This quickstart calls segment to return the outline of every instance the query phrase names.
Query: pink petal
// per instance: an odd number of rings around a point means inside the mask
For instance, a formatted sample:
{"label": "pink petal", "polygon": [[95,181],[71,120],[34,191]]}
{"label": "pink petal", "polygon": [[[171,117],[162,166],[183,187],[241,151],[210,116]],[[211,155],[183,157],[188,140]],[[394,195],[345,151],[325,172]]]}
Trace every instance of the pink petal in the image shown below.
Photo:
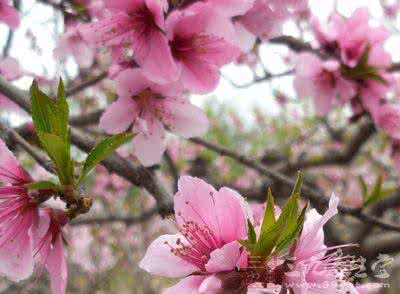
{"label": "pink petal", "polygon": [[220,236],[225,243],[227,243],[245,238],[247,235],[247,227],[246,204],[243,198],[235,191],[225,187],[222,187],[217,193],[215,197],[215,205],[214,212],[217,217],[219,225],[220,232]]}
{"label": "pink petal", "polygon": [[240,22],[236,22],[235,25],[236,36],[237,40],[237,44],[244,53],[248,53],[253,48],[256,41],[256,36],[247,30]]}
{"label": "pink petal", "polygon": [[17,10],[13,7],[7,4],[6,0],[5,3],[0,3],[2,5],[0,8],[0,22],[3,22],[7,24],[10,28],[15,29],[19,26],[20,22],[19,14]]}
{"label": "pink petal", "polygon": [[67,267],[62,241],[61,234],[56,238],[54,246],[47,257],[46,262],[46,267],[50,275],[51,287],[53,294],[64,294],[66,289],[67,283],[67,275],[68,277]]}
{"label": "pink petal", "polygon": [[214,273],[228,271],[235,269],[241,255],[240,249],[241,245],[237,241],[233,241],[224,245],[222,248],[214,250],[210,255],[210,259],[205,266],[207,272]]}
{"label": "pink petal", "polygon": [[200,294],[199,289],[202,283],[205,278],[204,276],[199,276],[193,275],[183,279],[179,282],[173,286],[163,291],[163,294]]}
{"label": "pink petal", "polygon": [[181,80],[187,89],[195,93],[204,94],[209,92],[213,90],[218,86],[220,78],[219,68],[215,65],[198,61],[197,60],[193,60],[189,63],[182,64],[182,69]]}
{"label": "pink petal", "polygon": [[20,78],[23,74],[20,67],[18,60],[17,59],[11,57],[8,57],[0,59],[0,75],[4,76],[7,80],[14,80]]}
{"label": "pink petal", "polygon": [[136,104],[133,99],[129,98],[121,98],[116,101],[109,106],[106,111],[101,117],[99,127],[105,131],[110,134],[116,134],[121,133],[127,130],[137,116]]}
{"label": "pink petal", "polygon": [[30,177],[26,173],[19,165],[16,159],[2,140],[0,138],[0,182],[12,184],[24,184],[32,181]]}
{"label": "pink petal", "polygon": [[149,47],[149,51],[148,55],[145,59],[141,64],[144,73],[148,78],[154,82],[163,84],[172,82],[178,80],[179,76],[178,67],[173,58],[170,49],[166,36],[159,31],[155,31],[148,37]]}
{"label": "pink petal", "polygon": [[231,17],[242,15],[246,13],[253,5],[254,4],[254,0],[209,0],[210,3],[224,15],[224,16]]}
{"label": "pink petal", "polygon": [[[13,228],[18,229],[18,233],[12,238],[0,245],[0,275],[7,276],[11,281],[17,282],[28,278],[32,275],[33,269],[33,264],[32,241],[30,234],[30,230],[34,220],[34,215],[33,212],[24,216],[19,228]],[[19,224],[19,220],[14,222],[15,223]],[[0,227],[0,231],[5,228]]]}
{"label": "pink petal", "polygon": [[180,100],[172,98],[168,99],[165,99],[161,106],[164,112],[162,119],[165,125],[174,133],[187,138],[199,136],[205,134],[208,128],[209,124],[207,117],[201,109],[191,104],[187,101],[180,99]]}
{"label": "pink petal", "polygon": [[300,241],[295,254],[296,258],[299,258],[305,253],[314,251],[310,248],[322,247],[323,243],[323,238],[324,234],[323,231],[323,227],[332,217],[338,213],[339,198],[333,193],[329,202],[329,207],[322,217],[316,211],[309,214],[310,218],[307,217],[303,227],[303,231],[300,237]]}
{"label": "pink petal", "polygon": [[179,225],[183,225],[185,221],[192,221],[197,224],[208,228],[214,233],[219,235],[220,231],[217,218],[215,212],[215,204],[217,192],[213,187],[202,180],[201,179],[188,176],[182,176],[178,182],[178,191],[174,198],[174,206],[176,218]]}
{"label": "pink petal", "polygon": [[134,36],[132,32],[132,26],[131,21],[128,15],[122,12],[118,12],[108,16],[104,18],[99,21],[86,24],[79,25],[79,31],[84,39],[89,43],[98,46],[121,46],[121,44],[128,44],[132,43]]}
{"label": "pink petal", "polygon": [[182,241],[186,240],[179,234],[174,235],[163,235],[154,240],[148,248],[145,255],[141,261],[139,265],[142,269],[150,273],[167,277],[183,277],[199,270],[196,266],[171,253],[171,246],[175,246],[178,239]]}
{"label": "pink petal", "polygon": [[128,69],[121,72],[116,79],[117,88],[117,92],[120,97],[129,98],[133,96],[137,95],[143,91],[147,88],[149,88],[152,84],[143,74],[141,70],[137,68],[133,69]]}
{"label": "pink petal", "polygon": [[204,279],[204,280],[200,286],[199,291],[199,293],[210,294],[218,294],[222,292],[223,294],[222,287],[222,281],[217,276],[213,275],[211,275]]}
{"label": "pink petal", "polygon": [[163,124],[155,118],[151,116],[148,116],[144,119],[137,119],[134,127],[133,132],[139,132],[133,140],[134,148],[135,148],[134,153],[140,162],[145,166],[150,166],[159,163],[161,159],[166,147],[165,140],[165,132]]}

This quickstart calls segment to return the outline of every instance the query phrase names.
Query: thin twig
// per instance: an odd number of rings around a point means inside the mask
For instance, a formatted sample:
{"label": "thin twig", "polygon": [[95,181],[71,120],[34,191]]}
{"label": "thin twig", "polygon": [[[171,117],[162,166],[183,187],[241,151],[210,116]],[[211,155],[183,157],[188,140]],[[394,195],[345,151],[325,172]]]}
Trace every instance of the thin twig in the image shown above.
{"label": "thin twig", "polygon": [[155,216],[159,211],[159,209],[160,208],[156,207],[138,216],[117,216],[97,217],[85,218],[76,220],[71,223],[71,225],[75,226],[86,225],[98,225],[114,223],[123,223],[127,225],[131,225],[138,224],[142,223],[150,219]]}

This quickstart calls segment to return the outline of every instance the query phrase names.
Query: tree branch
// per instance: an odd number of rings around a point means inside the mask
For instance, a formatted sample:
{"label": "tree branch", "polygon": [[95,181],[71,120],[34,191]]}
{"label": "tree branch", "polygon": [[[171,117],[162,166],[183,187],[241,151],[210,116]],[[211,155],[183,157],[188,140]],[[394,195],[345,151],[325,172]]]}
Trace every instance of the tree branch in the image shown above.
{"label": "tree branch", "polygon": [[[101,162],[109,171],[117,174],[131,182],[133,184],[145,188],[155,199],[160,209],[159,211],[162,216],[172,213],[172,197],[160,184],[152,172],[142,166],[136,166],[130,161],[114,153]],[[0,77],[0,93],[6,96],[30,114],[30,102],[24,97],[29,97],[29,94],[17,88],[7,81],[2,77]],[[96,146],[96,140],[90,135],[72,127],[71,128],[71,137],[72,143],[85,152],[89,152]]]}
{"label": "tree branch", "polygon": [[[295,185],[295,181],[288,177],[276,171],[267,169],[266,167],[254,160],[248,158],[247,156],[239,154],[225,147],[212,143],[211,143],[199,138],[191,138],[190,141],[214,151],[223,156],[229,157],[246,166],[255,170],[261,174],[271,178],[282,184],[292,187]],[[353,216],[363,221],[373,225],[376,225],[384,229],[400,232],[400,226],[382,221],[381,219],[367,214],[360,209],[342,205],[339,205],[338,209],[341,213]],[[329,202],[329,198],[321,194],[321,192],[316,190],[308,185],[302,184],[303,196],[311,201],[314,205],[318,207],[322,206],[326,207]]]}
{"label": "tree branch", "polygon": [[106,72],[102,72],[99,74],[86,80],[79,84],[73,87],[72,87],[66,91],[66,96],[72,96],[86,89],[87,88],[92,86],[96,84],[104,79],[108,76],[108,72],[104,71]]}
{"label": "tree branch", "polygon": [[156,207],[138,216],[117,216],[99,217],[83,218],[76,220],[71,223],[71,225],[75,226],[88,225],[100,225],[114,223],[123,223],[126,225],[130,225],[139,224],[144,222],[150,219],[158,213],[159,213],[159,207]]}
{"label": "tree branch", "polygon": [[320,155],[316,158],[308,158],[302,159],[295,163],[291,163],[283,169],[282,173],[289,173],[304,169],[311,167],[315,167],[331,165],[343,165],[348,163],[352,161],[356,156],[359,152],[362,147],[367,141],[376,131],[375,127],[373,123],[370,121],[362,125],[361,125],[358,131],[352,138],[343,151],[337,152],[330,151],[322,155]]}

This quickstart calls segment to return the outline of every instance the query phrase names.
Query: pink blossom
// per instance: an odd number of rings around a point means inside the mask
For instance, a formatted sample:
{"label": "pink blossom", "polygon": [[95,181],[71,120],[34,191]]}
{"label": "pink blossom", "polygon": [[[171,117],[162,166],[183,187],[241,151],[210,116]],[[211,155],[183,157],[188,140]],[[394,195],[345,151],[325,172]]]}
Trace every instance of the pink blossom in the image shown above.
{"label": "pink blossom", "polygon": [[369,26],[369,17],[368,8],[363,7],[356,10],[346,22],[339,37],[338,41],[340,49],[340,53],[343,61],[349,66],[354,67],[358,62],[368,45],[371,49],[375,46],[379,47],[383,45],[384,41],[388,38],[389,34],[384,28],[373,28]]}
{"label": "pink blossom", "polygon": [[224,187],[218,191],[200,179],[184,176],[178,181],[178,191],[174,198],[175,217],[180,233],[173,235],[163,235],[156,239],[150,246],[140,264],[141,268],[151,273],[169,277],[186,277],[174,286],[168,289],[165,293],[214,293],[209,290],[221,289],[221,281],[213,275],[217,273],[231,271],[236,268],[241,256],[241,250],[240,245],[237,241],[247,237],[247,213],[244,200],[237,192]]}
{"label": "pink blossom", "polygon": [[165,126],[172,132],[186,138],[198,136],[204,134],[208,127],[208,122],[207,118],[199,108],[191,104],[187,99],[182,97],[182,93],[180,84],[158,85],[148,80],[143,74],[140,69],[132,69],[121,72],[116,80],[119,99],[111,105],[103,116],[100,121],[100,127],[112,134],[124,132],[133,123],[133,132],[137,134],[133,140],[135,149],[134,153],[143,165],[149,166],[159,162],[165,149]]}
{"label": "pink blossom", "polygon": [[8,4],[9,0],[0,0],[0,22],[2,22],[8,25],[11,29],[15,29],[19,26],[20,22],[19,14],[17,10],[12,6]]}
{"label": "pink blossom", "polygon": [[10,81],[15,80],[19,78],[23,75],[23,73],[20,67],[19,63],[15,58],[9,57],[1,58],[0,56],[0,75],[4,77],[6,79]]}
{"label": "pink blossom", "polygon": [[[366,110],[375,117],[375,112],[379,111],[380,107],[386,96],[392,88],[394,84],[394,80],[392,75],[384,72],[380,72],[381,77],[386,81],[384,82],[371,79],[365,80],[358,83],[358,90],[360,98],[361,106],[362,110]],[[353,106],[353,110],[356,114],[358,112]]]}
{"label": "pink blossom", "polygon": [[164,28],[164,13],[168,7],[167,1],[149,0],[116,0],[116,1],[106,1],[107,14],[97,22],[81,26],[80,30],[85,40],[99,47],[107,47],[113,49],[117,49],[120,55],[117,59],[124,59],[124,55],[127,50],[131,50],[135,61],[142,67],[143,73],[156,82],[161,83],[166,83],[177,79],[177,69],[173,61],[169,47],[167,38],[163,32]]}
{"label": "pink blossom", "polygon": [[309,53],[303,53],[298,56],[298,61],[296,65],[296,76],[294,82],[295,88],[300,97],[313,97],[317,113],[322,116],[326,115],[336,103],[342,104],[350,100],[356,93],[354,84],[341,76],[338,62],[332,60],[326,61],[322,61],[317,57]]}
{"label": "pink blossom", "polygon": [[394,3],[390,4],[386,4],[382,6],[384,13],[387,17],[394,18],[396,17],[400,9],[400,4],[398,3]]}
{"label": "pink blossom", "polygon": [[67,266],[63,246],[63,241],[62,228],[68,221],[66,214],[62,210],[46,208],[39,210],[39,219],[38,224],[34,227],[33,234],[35,243],[34,250],[34,254],[40,265],[45,266],[49,273],[50,277],[52,293],[55,294],[61,294],[65,293],[67,282]]}
{"label": "pink blossom", "polygon": [[196,93],[205,93],[215,89],[218,84],[220,76],[219,71],[220,67],[235,60],[240,52],[239,48],[233,44],[232,37],[232,27],[228,18],[224,18],[216,12],[211,4],[207,3],[197,3],[184,10],[178,10],[171,13],[166,22],[166,30],[173,57],[180,74],[180,79],[185,89],[189,90]]}
{"label": "pink blossom", "polygon": [[334,13],[330,18],[329,22],[326,24],[321,24],[317,17],[313,16],[311,19],[311,28],[319,44],[325,51],[330,52],[335,52],[338,48],[338,44],[337,40],[338,40],[345,24],[345,20],[340,16]]}
{"label": "pink blossom", "polygon": [[55,58],[60,59],[65,59],[68,55],[72,55],[80,66],[83,68],[88,68],[93,64],[94,58],[94,50],[88,46],[88,45],[83,39],[76,24],[67,26],[66,31],[59,41],[57,47],[54,51]]}
{"label": "pink blossom", "polygon": [[239,21],[244,27],[246,29],[253,34],[265,40],[278,35],[281,31],[282,24],[286,21],[289,16],[287,8],[285,5],[274,3],[275,1],[256,0],[253,6],[246,14],[239,18]]}
{"label": "pink blossom", "polygon": [[[6,79],[10,81],[15,80],[19,78],[23,75],[23,73],[18,62],[15,58],[10,57],[6,57],[4,58],[0,58],[0,76],[2,76]],[[0,94],[0,111],[7,110],[14,110],[12,111],[19,109],[18,106],[5,96]]]}
{"label": "pink blossom", "polygon": [[9,151],[4,142],[0,140],[0,182],[7,185],[0,188],[0,275],[3,275],[14,281],[19,281],[27,278],[32,274],[33,268],[31,229],[37,216],[37,205],[29,194],[27,190],[23,185],[33,181],[30,177],[19,165],[13,154]]}
{"label": "pink blossom", "polygon": [[293,263],[289,272],[285,273],[284,279],[284,283],[291,286],[295,294],[304,293],[317,293],[321,286],[324,285],[324,293],[330,294],[341,293],[349,293],[347,291],[351,291],[350,293],[356,293],[352,284],[346,281],[346,277],[350,270],[346,264],[346,260],[344,259],[335,252],[325,255],[326,252],[342,247],[355,246],[351,244],[334,247],[326,247],[324,244],[324,234],[323,227],[328,221],[331,218],[338,213],[339,198],[333,194],[329,202],[329,208],[322,216],[314,209],[307,213],[306,220],[297,245],[293,254]]}
{"label": "pink blossom", "polygon": [[400,106],[396,105],[393,105],[387,104],[382,106],[376,111],[375,118],[376,124],[383,129],[393,138],[397,140],[400,140]]}

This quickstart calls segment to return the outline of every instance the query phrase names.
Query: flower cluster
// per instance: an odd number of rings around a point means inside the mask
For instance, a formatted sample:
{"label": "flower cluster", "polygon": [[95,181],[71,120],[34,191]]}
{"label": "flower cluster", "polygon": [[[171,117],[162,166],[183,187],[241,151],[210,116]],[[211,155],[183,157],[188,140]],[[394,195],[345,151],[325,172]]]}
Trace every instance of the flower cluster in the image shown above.
{"label": "flower cluster", "polygon": [[348,19],[336,14],[332,15],[328,24],[322,25],[315,16],[311,21],[312,29],[324,58],[319,57],[311,53],[303,53],[298,56],[294,85],[300,97],[313,97],[317,113],[322,116],[327,115],[335,105],[349,104],[353,112],[353,120],[365,115],[370,116],[376,125],[386,131],[393,140],[393,157],[397,159],[400,121],[400,107],[389,101],[388,95],[394,84],[394,77],[389,71],[392,59],[389,53],[385,50],[384,45],[390,33],[381,27],[373,27],[369,24],[370,18],[367,8],[359,8]]}
{"label": "flower cluster", "polygon": [[62,210],[47,208],[41,208],[39,204],[49,198],[48,191],[44,190],[27,190],[26,185],[33,183],[33,179],[20,166],[13,155],[8,149],[4,142],[0,140],[0,183],[4,184],[0,189],[0,274],[7,277],[14,282],[26,279],[32,275],[35,264],[40,267],[45,267],[50,274],[51,286],[53,293],[61,294],[65,292],[67,277],[66,263],[63,246],[63,228],[67,222],[67,215]]}
{"label": "flower cluster", "polygon": [[[224,187],[217,191],[211,186],[200,179],[184,176],[179,180],[178,191],[174,199],[175,219],[179,234],[161,236],[150,245],[140,264],[141,268],[151,273],[169,277],[184,278],[174,286],[168,289],[163,293],[232,293],[241,289],[268,288],[290,288],[296,293],[314,293],[326,285],[330,286],[323,293],[357,293],[356,289],[348,280],[352,270],[358,267],[351,261],[351,256],[341,256],[337,249],[356,245],[350,244],[333,247],[325,247],[323,227],[338,211],[339,198],[332,194],[328,209],[323,216],[314,209],[307,212],[303,228],[298,240],[292,243],[287,252],[268,258],[251,254],[243,244],[247,236],[260,231],[262,219],[257,211],[255,217],[243,198],[235,191]],[[281,214],[286,214],[277,207],[272,210],[276,218]],[[256,225],[255,230],[247,225],[252,222]]]}
{"label": "flower cluster", "polygon": [[94,20],[90,23],[77,25],[70,23],[54,54],[59,58],[64,58],[68,55],[73,55],[80,66],[86,67],[92,64],[94,55],[92,49],[107,48],[111,55],[111,65],[109,69],[109,76],[116,81],[119,99],[109,107],[101,120],[100,126],[108,133],[113,134],[128,130],[132,126],[137,135],[134,140],[134,154],[143,165],[150,166],[159,162],[165,149],[166,130],[185,137],[194,137],[204,134],[208,127],[208,121],[205,115],[196,107],[192,105],[186,96],[191,93],[200,94],[208,93],[217,87],[220,77],[219,71],[222,66],[236,60],[242,52],[250,50],[254,45],[256,37],[267,39],[276,35],[284,21],[290,17],[308,10],[307,1],[267,1],[241,0],[221,1],[217,0],[186,2],[172,4],[162,0],[131,0],[127,1],[104,1],[103,9],[94,9],[96,1],[77,1],[83,5]]}

